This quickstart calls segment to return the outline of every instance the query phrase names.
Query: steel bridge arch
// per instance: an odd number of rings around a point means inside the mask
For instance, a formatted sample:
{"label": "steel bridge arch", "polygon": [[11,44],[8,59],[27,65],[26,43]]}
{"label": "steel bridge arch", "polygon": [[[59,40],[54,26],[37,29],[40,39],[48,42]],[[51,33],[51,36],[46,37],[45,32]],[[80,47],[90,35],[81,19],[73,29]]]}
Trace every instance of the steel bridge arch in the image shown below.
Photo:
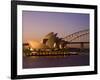
{"label": "steel bridge arch", "polygon": [[89,35],[89,29],[84,29],[86,30],[82,30],[71,34],[63,38],[65,41],[71,42],[77,39],[78,38],[82,37],[86,35]]}

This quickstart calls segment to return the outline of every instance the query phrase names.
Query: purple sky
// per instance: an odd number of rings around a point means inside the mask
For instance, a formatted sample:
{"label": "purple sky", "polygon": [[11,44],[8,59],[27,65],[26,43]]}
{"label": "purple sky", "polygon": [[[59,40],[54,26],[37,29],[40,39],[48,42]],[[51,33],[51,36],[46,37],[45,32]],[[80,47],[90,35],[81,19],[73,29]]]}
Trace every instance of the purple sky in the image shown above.
{"label": "purple sky", "polygon": [[48,12],[31,11],[30,11],[23,11],[22,14],[22,18],[23,34],[23,41],[25,42],[29,40],[36,40],[40,41],[40,39],[44,37],[44,36],[50,32],[54,32],[59,34],[57,35],[60,37],[65,37],[65,36],[78,31],[86,29],[89,29],[89,14],[75,13],[68,13]]}

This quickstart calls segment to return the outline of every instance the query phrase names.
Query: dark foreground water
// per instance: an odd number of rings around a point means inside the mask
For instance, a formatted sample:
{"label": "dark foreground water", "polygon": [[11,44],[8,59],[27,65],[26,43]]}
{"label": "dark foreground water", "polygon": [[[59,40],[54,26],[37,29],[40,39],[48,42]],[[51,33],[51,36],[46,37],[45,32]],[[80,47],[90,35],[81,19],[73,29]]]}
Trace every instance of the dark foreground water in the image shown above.
{"label": "dark foreground water", "polygon": [[72,66],[82,66],[89,65],[89,54],[87,53],[79,55],[73,55],[67,56],[69,55],[63,56],[35,56],[27,57],[23,57],[23,68],[42,68],[53,67],[57,67]]}

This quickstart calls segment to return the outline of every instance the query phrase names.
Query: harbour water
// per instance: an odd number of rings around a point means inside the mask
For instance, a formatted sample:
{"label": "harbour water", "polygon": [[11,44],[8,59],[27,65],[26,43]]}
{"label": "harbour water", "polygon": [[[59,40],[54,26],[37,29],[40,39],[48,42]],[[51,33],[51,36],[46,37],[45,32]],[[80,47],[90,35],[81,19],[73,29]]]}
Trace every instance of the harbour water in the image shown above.
{"label": "harbour water", "polygon": [[33,68],[41,68],[56,67],[60,67],[75,66],[84,66],[89,65],[89,53],[79,53],[79,55],[72,55],[58,56],[32,56],[26,57],[28,56],[23,56],[23,67],[24,69]]}

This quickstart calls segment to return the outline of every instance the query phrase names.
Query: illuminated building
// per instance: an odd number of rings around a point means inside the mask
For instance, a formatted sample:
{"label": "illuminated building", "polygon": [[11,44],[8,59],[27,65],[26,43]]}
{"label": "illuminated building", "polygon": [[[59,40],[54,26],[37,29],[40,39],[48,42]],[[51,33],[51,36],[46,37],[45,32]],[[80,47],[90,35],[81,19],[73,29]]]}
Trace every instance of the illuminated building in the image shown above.
{"label": "illuminated building", "polygon": [[45,36],[42,40],[42,43],[46,45],[50,48],[63,48],[64,46],[65,42],[66,41],[62,40],[62,38],[57,37],[57,32],[55,35],[54,32],[51,32]]}

